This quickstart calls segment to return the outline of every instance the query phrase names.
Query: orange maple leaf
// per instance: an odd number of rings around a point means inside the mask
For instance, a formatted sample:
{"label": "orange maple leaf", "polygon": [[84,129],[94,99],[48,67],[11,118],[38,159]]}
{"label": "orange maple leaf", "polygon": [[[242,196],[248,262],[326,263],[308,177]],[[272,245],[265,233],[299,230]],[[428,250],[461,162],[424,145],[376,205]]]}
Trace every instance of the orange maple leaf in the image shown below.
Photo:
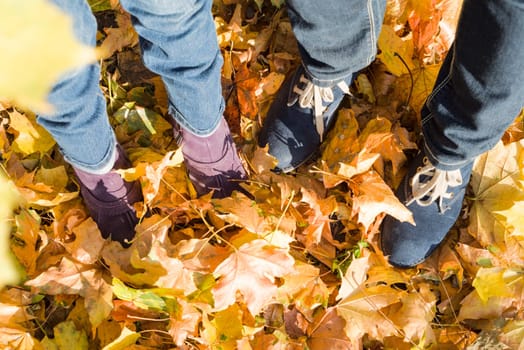
{"label": "orange maple leaf", "polygon": [[292,272],[294,263],[294,260],[285,249],[279,248],[268,244],[265,240],[257,239],[241,246],[217,267],[214,273],[220,277],[212,291],[215,301],[215,309],[222,310],[235,303],[237,290],[241,293],[245,301],[250,312],[254,315],[258,314],[263,307],[275,296],[277,289],[275,283],[275,277],[282,276]]}

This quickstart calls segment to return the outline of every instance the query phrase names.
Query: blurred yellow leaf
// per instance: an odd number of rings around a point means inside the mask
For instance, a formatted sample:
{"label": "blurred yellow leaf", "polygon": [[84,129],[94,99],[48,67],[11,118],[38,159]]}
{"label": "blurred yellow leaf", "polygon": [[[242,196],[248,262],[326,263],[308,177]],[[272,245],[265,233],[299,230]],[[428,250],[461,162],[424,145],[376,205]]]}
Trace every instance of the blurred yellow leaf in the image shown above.
{"label": "blurred yellow leaf", "polygon": [[[46,102],[46,96],[52,85],[64,72],[95,60],[94,50],[82,45],[74,38],[72,21],[55,6],[44,0],[3,0],[0,4],[0,13],[4,14],[0,23],[0,52],[0,96],[5,98],[12,99],[21,104],[42,111],[49,111],[50,107]],[[38,59],[33,55],[38,52]]]}
{"label": "blurred yellow leaf", "polygon": [[19,273],[16,262],[9,248],[9,237],[11,230],[11,226],[9,223],[9,219],[12,215],[12,211],[19,200],[19,197],[12,182],[7,180],[1,172],[0,174],[0,198],[3,198],[0,202],[0,266],[2,266],[2,272],[0,275],[0,288],[3,288],[6,284],[15,283],[19,280]]}

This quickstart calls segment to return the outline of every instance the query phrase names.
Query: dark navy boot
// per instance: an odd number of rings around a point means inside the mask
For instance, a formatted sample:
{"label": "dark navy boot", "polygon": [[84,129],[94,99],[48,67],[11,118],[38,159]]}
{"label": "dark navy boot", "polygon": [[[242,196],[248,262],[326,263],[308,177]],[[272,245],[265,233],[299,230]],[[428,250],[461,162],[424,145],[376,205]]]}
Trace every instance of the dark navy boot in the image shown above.
{"label": "dark navy boot", "polygon": [[412,161],[409,170],[396,192],[397,197],[411,210],[416,226],[406,222],[400,222],[390,216],[385,217],[382,225],[381,240],[381,245],[384,255],[388,256],[389,262],[396,267],[407,268],[416,266],[430,256],[445,238],[460,214],[465,193],[472,171],[473,161],[456,170],[446,171],[435,168],[422,152]]}
{"label": "dark navy boot", "polygon": [[314,84],[302,66],[299,66],[295,72],[284,82],[279,91],[269,110],[260,133],[258,142],[261,147],[269,146],[269,153],[278,160],[277,171],[289,172],[300,166],[312,157],[318,149],[325,135],[333,123],[336,110],[342,101],[345,94],[349,94],[349,86],[353,80],[352,76],[330,87],[320,87]]}

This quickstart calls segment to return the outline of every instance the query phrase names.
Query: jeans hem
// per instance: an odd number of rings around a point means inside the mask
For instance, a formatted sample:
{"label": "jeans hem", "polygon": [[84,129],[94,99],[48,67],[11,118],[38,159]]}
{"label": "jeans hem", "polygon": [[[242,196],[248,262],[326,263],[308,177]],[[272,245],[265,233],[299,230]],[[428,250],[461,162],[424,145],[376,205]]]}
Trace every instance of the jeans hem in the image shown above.
{"label": "jeans hem", "polygon": [[182,113],[172,104],[170,104],[169,110],[175,121],[177,123],[183,128],[193,134],[200,137],[206,137],[212,134],[218,129],[220,122],[223,117],[223,113],[225,108],[225,102],[222,100],[218,109],[218,112],[214,121],[213,122],[211,127],[203,129],[198,129],[191,125]]}
{"label": "jeans hem", "polygon": [[72,166],[77,169],[93,174],[101,175],[109,173],[113,168],[116,161],[117,154],[116,145],[117,143],[115,137],[113,136],[110,142],[110,146],[103,158],[100,162],[94,165],[89,165],[75,160],[67,156],[62,152],[64,155],[64,159]]}

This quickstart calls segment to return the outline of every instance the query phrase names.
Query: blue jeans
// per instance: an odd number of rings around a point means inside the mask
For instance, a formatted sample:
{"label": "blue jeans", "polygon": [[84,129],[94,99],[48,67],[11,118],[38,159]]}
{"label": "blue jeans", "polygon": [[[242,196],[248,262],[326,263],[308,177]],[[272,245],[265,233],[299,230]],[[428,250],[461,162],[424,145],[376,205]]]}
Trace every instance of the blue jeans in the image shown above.
{"label": "blue jeans", "polygon": [[[522,108],[524,103],[524,0],[465,0],[457,30],[456,39],[440,71],[434,90],[427,100],[421,114],[425,152],[433,165],[444,170],[456,169],[470,162],[476,157],[494,146]],[[376,41],[384,15],[385,0],[330,0],[318,1],[288,0],[289,14],[302,56],[303,64],[317,85],[328,86],[364,68],[374,59],[376,51]]]}
{"label": "blue jeans", "polygon": [[[211,12],[212,0],[120,0],[122,6],[131,14],[134,26],[139,36],[145,65],[152,71],[160,75],[164,82],[169,96],[171,113],[181,126],[199,136],[205,136],[212,133],[217,127],[223,113],[224,103],[221,91],[221,69],[223,60],[218,47],[214,22]],[[78,169],[93,173],[104,173],[110,170],[113,165],[115,154],[115,137],[108,121],[105,101],[99,87],[100,68],[98,64],[94,64],[67,74],[54,87],[48,97],[48,101],[54,106],[54,113],[47,115],[39,115],[38,120],[53,136],[59,145],[66,160]],[[96,43],[97,23],[85,0],[51,0],[73,18],[76,36],[84,43],[93,47]]]}
{"label": "blue jeans", "polygon": [[[443,65],[433,92],[429,97],[421,113],[426,153],[435,166],[447,170],[459,168],[493,146],[521,109],[524,101],[524,42],[524,0],[465,0],[455,42]],[[222,60],[217,44],[213,21],[210,11],[212,0],[121,0],[122,5],[131,13],[140,41],[146,66],[163,78],[170,97],[170,106],[176,121],[195,134],[204,135],[211,133],[217,125],[222,113],[224,104],[220,91],[220,71]],[[376,44],[384,14],[385,0],[325,0],[321,1],[287,0],[288,11],[299,46],[304,66],[317,85],[330,86],[369,65],[376,55]],[[107,120],[104,101],[98,87],[99,69],[96,64],[68,75],[56,85],[48,99],[55,107],[55,114],[47,116],[39,115],[39,122],[50,131],[62,149],[66,160],[78,168],[93,172],[102,172],[110,166],[115,141]],[[96,23],[84,0],[52,0],[74,17],[77,35],[85,43],[95,45]]]}

